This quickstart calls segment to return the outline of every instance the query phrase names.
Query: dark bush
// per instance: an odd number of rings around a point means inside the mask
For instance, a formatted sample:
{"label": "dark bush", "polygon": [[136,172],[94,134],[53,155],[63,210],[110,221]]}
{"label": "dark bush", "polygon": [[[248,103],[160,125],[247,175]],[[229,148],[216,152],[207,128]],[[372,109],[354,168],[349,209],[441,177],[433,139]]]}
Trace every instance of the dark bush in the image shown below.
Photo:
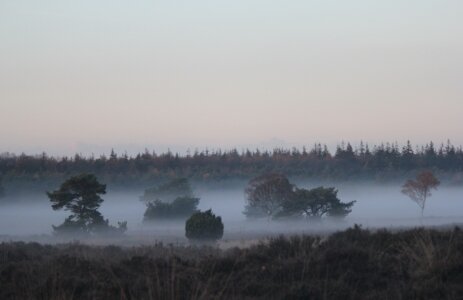
{"label": "dark bush", "polygon": [[147,189],[141,199],[146,202],[147,208],[144,214],[144,221],[152,221],[170,219],[185,219],[187,218],[197,211],[197,207],[199,203],[199,198],[194,197],[193,192],[188,180],[185,178],[178,178],[156,187]]}
{"label": "dark bush", "polygon": [[204,212],[197,212],[192,215],[186,222],[185,229],[186,233],[186,237],[191,240],[216,240],[221,239],[223,235],[224,227],[220,216],[215,216],[210,209]]}
{"label": "dark bush", "polygon": [[141,197],[141,200],[148,202],[153,201],[160,200],[164,202],[171,202],[180,197],[193,197],[193,191],[189,182],[187,178],[176,178],[178,179],[173,179],[161,185],[147,189]]}
{"label": "dark bush", "polygon": [[167,219],[185,219],[193,214],[198,211],[197,207],[199,203],[199,198],[189,197],[183,196],[185,197],[178,197],[171,203],[162,202],[161,200],[156,200],[152,202],[147,203],[147,208],[144,215],[144,221],[151,221]]}

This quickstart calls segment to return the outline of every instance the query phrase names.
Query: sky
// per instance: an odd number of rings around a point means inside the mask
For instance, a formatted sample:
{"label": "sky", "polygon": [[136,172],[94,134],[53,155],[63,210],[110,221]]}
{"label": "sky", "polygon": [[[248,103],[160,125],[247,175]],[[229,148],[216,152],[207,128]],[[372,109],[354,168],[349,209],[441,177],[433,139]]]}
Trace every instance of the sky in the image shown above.
{"label": "sky", "polygon": [[431,140],[439,142],[449,139],[455,144],[462,145],[463,110],[463,0],[390,0],[384,1],[346,0],[182,0],[0,0],[0,152],[70,154],[77,152],[85,154],[107,152],[111,149],[133,153],[145,149],[183,151],[196,148],[285,147],[308,145],[318,142],[334,145],[343,141],[378,143],[382,141],[423,144]]}

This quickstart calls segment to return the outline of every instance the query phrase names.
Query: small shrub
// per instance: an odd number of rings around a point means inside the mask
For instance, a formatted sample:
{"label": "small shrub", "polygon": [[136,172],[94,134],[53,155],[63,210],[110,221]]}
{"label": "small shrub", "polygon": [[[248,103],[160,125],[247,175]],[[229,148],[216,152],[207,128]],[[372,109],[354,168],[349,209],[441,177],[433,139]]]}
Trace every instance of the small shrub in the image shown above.
{"label": "small shrub", "polygon": [[210,209],[204,212],[197,212],[192,215],[186,222],[185,228],[186,232],[186,237],[191,240],[217,240],[222,238],[224,229],[224,226],[220,216],[214,215]]}

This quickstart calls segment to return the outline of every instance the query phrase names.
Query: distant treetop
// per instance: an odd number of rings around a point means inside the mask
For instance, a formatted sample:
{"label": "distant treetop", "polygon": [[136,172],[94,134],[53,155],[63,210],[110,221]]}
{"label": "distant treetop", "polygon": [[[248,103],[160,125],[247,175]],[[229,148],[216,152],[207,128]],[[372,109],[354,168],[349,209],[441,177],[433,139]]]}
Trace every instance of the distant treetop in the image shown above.
{"label": "distant treetop", "polygon": [[[134,156],[120,155],[113,151],[108,155],[85,157],[78,154],[72,157],[51,157],[44,153],[32,156],[24,154],[18,155],[7,153],[0,155],[0,173],[6,178],[17,178],[30,180],[45,179],[63,179],[71,174],[92,173],[97,175],[112,184],[127,184],[134,183],[145,184],[155,181],[159,182],[168,178],[191,178],[197,180],[218,180],[232,178],[248,179],[263,173],[281,173],[291,176],[297,176],[340,179],[345,178],[397,178],[398,174],[408,176],[414,171],[429,169],[436,171],[440,174],[445,173],[457,175],[463,173],[463,149],[448,143],[437,145],[431,142],[423,146],[414,146],[409,142],[402,146],[395,143],[388,143],[372,146],[362,142],[358,145],[342,142],[332,154],[326,145],[318,143],[309,149],[305,147],[288,149],[277,148],[271,151],[267,150],[233,149],[228,151],[216,150],[196,151],[182,155],[169,152],[158,154],[147,150]],[[158,186],[157,190],[147,191],[147,193],[160,193],[171,188]],[[176,185],[181,186],[183,181],[179,179]]]}

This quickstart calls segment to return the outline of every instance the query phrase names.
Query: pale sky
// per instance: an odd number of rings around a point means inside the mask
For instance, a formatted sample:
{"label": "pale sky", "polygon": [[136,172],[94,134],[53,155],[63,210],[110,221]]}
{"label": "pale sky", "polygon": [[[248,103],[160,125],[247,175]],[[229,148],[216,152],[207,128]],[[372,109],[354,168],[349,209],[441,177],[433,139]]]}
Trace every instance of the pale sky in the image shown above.
{"label": "pale sky", "polygon": [[123,0],[0,0],[0,151],[35,153],[45,151],[56,154],[103,152],[114,147],[118,151],[137,151],[146,148],[182,150],[189,148],[216,148],[309,145],[315,142],[334,144],[343,140],[355,142],[412,141],[416,144],[450,139],[456,144],[463,144],[463,0],[383,0],[335,0],[207,0]]}

